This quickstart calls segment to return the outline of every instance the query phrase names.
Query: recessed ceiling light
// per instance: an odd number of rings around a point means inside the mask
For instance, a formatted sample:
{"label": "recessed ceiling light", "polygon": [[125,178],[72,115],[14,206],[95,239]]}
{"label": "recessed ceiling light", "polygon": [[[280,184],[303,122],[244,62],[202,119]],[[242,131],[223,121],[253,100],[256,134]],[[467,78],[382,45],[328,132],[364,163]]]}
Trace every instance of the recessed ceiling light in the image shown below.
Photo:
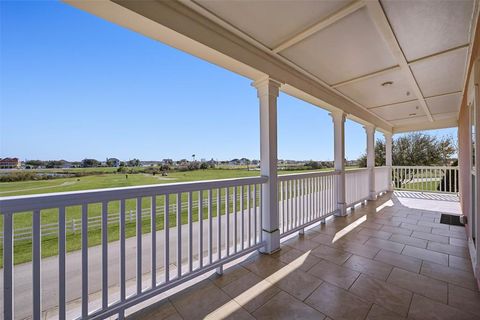
{"label": "recessed ceiling light", "polygon": [[380,85],[384,87],[393,85],[393,81],[387,81],[383,83]]}

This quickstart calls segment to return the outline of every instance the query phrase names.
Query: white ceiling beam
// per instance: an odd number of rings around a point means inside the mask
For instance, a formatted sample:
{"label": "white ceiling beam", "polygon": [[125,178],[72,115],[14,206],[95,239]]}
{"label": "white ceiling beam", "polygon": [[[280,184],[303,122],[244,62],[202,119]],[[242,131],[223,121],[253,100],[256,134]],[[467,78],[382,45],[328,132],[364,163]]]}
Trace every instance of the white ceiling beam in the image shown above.
{"label": "white ceiling beam", "polygon": [[348,80],[337,83],[332,85],[332,88],[336,88],[350,84],[360,81],[364,80],[378,76],[397,70],[401,69],[400,68],[397,64],[396,66],[391,67],[378,71],[377,71],[364,75]]}
{"label": "white ceiling beam", "polygon": [[365,3],[371,17],[386,43],[390,49],[397,62],[412,88],[414,94],[419,101],[427,116],[432,123],[434,120],[428,107],[421,91],[412,72],[397,40],[380,3],[378,0],[372,0]]}
{"label": "white ceiling beam", "polygon": [[278,53],[292,46],[308,37],[329,26],[341,19],[347,16],[365,6],[365,2],[362,0],[357,0],[342,8],[326,18],[313,25],[308,27],[303,31],[297,34],[283,42],[276,47],[271,50],[275,53]]}
{"label": "white ceiling beam", "polygon": [[452,119],[438,120],[434,122],[423,122],[409,125],[401,126],[395,126],[393,130],[393,133],[398,133],[418,131],[431,130],[449,128],[454,127],[458,127],[458,121],[454,118]]}

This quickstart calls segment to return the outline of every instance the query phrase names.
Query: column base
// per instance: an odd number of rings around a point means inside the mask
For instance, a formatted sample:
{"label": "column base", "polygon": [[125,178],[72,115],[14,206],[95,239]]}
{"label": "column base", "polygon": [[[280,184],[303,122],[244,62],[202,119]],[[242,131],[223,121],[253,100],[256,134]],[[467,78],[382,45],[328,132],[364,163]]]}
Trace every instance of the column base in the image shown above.
{"label": "column base", "polygon": [[370,192],[370,194],[368,200],[372,201],[377,200],[377,194],[374,192]]}
{"label": "column base", "polygon": [[346,208],[346,203],[338,203],[339,212],[338,212],[333,215],[338,216],[345,216],[347,215]]}
{"label": "column base", "polygon": [[266,242],[264,247],[260,248],[259,252],[266,254],[272,254],[280,250],[280,232],[278,229],[270,232],[262,229],[262,233],[264,241]]}

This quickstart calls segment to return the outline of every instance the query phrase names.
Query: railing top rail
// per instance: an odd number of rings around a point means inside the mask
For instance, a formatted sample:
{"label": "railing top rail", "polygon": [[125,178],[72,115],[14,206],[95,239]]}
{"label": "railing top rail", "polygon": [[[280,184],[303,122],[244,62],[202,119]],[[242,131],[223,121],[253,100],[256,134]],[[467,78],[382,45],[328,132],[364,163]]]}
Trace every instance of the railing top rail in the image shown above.
{"label": "railing top rail", "polygon": [[204,190],[254,184],[261,184],[268,181],[268,177],[262,176],[257,177],[252,177],[228,179],[174,183],[126,187],[77,191],[18,196],[0,197],[0,214],[54,208],[69,206],[81,205],[87,203],[97,203],[107,201],[112,201],[142,197]]}
{"label": "railing top rail", "polygon": [[322,171],[301,173],[287,174],[283,175],[279,175],[277,178],[278,181],[285,181],[292,180],[309,178],[316,177],[327,176],[338,175],[341,173],[338,171],[330,170],[332,171]]}
{"label": "railing top rail", "polygon": [[367,171],[370,169],[368,168],[358,168],[354,169],[349,169],[345,170],[346,175],[347,174],[351,174],[361,172]]}
{"label": "railing top rail", "polygon": [[392,166],[392,168],[406,168],[423,169],[448,169],[457,170],[458,168],[458,166]]}

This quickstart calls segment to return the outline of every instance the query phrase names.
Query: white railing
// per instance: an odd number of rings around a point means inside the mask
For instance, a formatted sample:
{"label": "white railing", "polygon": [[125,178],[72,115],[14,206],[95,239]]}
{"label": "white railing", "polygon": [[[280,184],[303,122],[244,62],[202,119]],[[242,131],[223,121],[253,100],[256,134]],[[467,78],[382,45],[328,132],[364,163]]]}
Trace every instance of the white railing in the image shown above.
{"label": "white railing", "polygon": [[[80,298],[81,306],[79,313],[74,316],[84,319],[101,319],[118,314],[122,319],[126,309],[212,269],[219,268],[225,263],[247,253],[258,249],[264,245],[262,237],[261,186],[269,179],[265,177],[256,177],[188,183],[181,183],[40,195],[5,197],[0,199],[0,208],[3,219],[4,236],[3,251],[3,309],[5,319],[32,317],[39,320],[45,310],[58,306],[58,318],[64,320],[67,316],[67,302]],[[23,214],[32,221],[31,264],[28,273],[15,278],[15,273],[25,269],[14,267],[14,231],[13,220]],[[42,237],[41,220],[46,215],[56,215],[58,219],[58,258],[42,261]],[[67,254],[67,234],[66,217],[69,213],[81,215],[81,251]],[[88,215],[101,215],[100,247],[89,247],[96,235],[93,230],[89,230]],[[118,232],[111,232],[109,225],[109,213],[112,209],[118,211]],[[128,208],[134,206],[136,223],[131,227],[126,221]],[[89,301],[89,293],[100,292],[100,302]],[[149,220],[146,224],[142,214],[144,207],[151,211]],[[74,290],[78,286],[73,281],[80,276],[80,290]],[[207,203],[194,210],[193,202]],[[117,233],[119,241],[108,241]],[[170,202],[176,204],[175,211],[171,212]],[[133,283],[133,287],[128,287],[127,281]],[[70,262],[67,269],[67,256]],[[164,208],[159,213],[158,207]]]}
{"label": "white railing", "polygon": [[458,187],[459,183],[458,176],[458,167],[424,166],[415,166],[411,167],[403,166],[392,166],[392,179],[394,187],[397,190],[419,191],[426,192],[458,193],[459,189]]}
{"label": "white railing", "polygon": [[384,166],[380,167],[375,167],[375,190],[377,194],[384,192],[389,190],[389,175],[391,175],[391,168]]}
{"label": "white railing", "polygon": [[361,169],[348,170],[345,172],[346,180],[346,199],[347,207],[351,207],[360,202],[367,200],[369,196],[369,168],[363,168]]}
{"label": "white railing", "polygon": [[320,172],[297,174],[283,175],[278,177],[279,191],[279,225],[280,233],[285,236],[294,232],[298,231],[331,215],[337,211],[337,181],[339,173],[335,171],[329,172]]}

